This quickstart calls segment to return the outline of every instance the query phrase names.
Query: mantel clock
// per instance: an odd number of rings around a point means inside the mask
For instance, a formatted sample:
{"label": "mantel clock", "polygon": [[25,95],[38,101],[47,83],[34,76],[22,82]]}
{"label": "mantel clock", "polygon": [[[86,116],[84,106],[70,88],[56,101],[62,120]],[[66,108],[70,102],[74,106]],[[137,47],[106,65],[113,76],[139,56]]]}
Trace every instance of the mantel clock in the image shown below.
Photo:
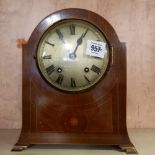
{"label": "mantel clock", "polygon": [[61,10],[51,14],[42,20],[34,30],[30,37],[27,44],[23,46],[23,54],[22,59],[23,63],[22,70],[22,106],[23,110],[22,119],[22,130],[18,141],[12,150],[16,151],[20,151],[27,148],[31,144],[76,145],[83,145],[100,146],[111,145],[118,146],[128,153],[136,153],[136,150],[130,141],[127,133],[126,122],[126,53],[125,44],[120,42],[113,28],[104,18],[93,12],[86,10],[73,8]]}

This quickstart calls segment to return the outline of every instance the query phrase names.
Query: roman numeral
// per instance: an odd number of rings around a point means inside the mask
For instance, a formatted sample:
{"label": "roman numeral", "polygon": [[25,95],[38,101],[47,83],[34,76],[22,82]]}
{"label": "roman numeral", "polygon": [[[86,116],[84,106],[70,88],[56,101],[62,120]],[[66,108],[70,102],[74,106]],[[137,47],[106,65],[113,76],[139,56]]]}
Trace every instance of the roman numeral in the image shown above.
{"label": "roman numeral", "polygon": [[52,56],[50,55],[47,55],[43,56],[43,59],[52,59]]}
{"label": "roman numeral", "polygon": [[54,47],[55,45],[47,41],[44,42]]}
{"label": "roman numeral", "polygon": [[91,82],[88,78],[88,77],[84,75],[85,80],[89,83]]}
{"label": "roman numeral", "polygon": [[55,80],[56,83],[61,85],[63,81],[64,76],[61,74],[59,74],[59,75],[56,81]]}
{"label": "roman numeral", "polygon": [[56,32],[60,40],[64,43],[65,43],[63,35],[59,29],[56,29]]}
{"label": "roman numeral", "polygon": [[75,25],[71,24],[73,25],[70,25],[70,33],[71,35],[75,35]]}
{"label": "roman numeral", "polygon": [[74,88],[76,87],[75,79],[73,78],[71,78],[71,87]]}
{"label": "roman numeral", "polygon": [[101,73],[101,69],[98,67],[94,65],[92,65],[91,70],[96,73],[99,74]]}
{"label": "roman numeral", "polygon": [[48,75],[49,75],[55,70],[55,66],[53,65],[52,65],[46,68],[46,70]]}

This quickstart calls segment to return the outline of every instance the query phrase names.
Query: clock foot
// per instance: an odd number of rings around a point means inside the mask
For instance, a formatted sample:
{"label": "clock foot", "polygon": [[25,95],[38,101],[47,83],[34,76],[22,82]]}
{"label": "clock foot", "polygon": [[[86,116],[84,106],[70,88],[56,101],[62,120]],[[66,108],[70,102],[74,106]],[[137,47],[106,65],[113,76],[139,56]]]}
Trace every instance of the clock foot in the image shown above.
{"label": "clock foot", "polygon": [[13,149],[10,151],[22,151],[28,148],[29,145],[14,145]]}
{"label": "clock foot", "polygon": [[128,154],[138,154],[137,150],[136,149],[133,145],[119,145],[119,147],[120,149]]}

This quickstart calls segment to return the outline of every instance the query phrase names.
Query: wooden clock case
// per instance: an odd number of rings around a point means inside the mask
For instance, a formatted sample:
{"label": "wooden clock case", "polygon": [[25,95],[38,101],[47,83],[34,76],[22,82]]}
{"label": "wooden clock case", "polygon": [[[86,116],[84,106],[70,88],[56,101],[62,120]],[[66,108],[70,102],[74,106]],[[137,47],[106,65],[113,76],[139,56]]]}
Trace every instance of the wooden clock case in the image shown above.
{"label": "wooden clock case", "polygon": [[[44,18],[38,25],[33,32],[27,44],[23,46],[22,65],[22,130],[18,142],[14,145],[13,151],[21,151],[27,148],[31,144],[69,144],[99,146],[111,145],[118,146],[128,153],[136,153],[136,149],[130,141],[128,135],[126,125],[126,51],[125,44],[120,42],[112,26],[102,17],[93,12],[87,10],[71,8],[73,9],[66,9],[58,11]],[[105,76],[93,87],[85,91],[74,93],[63,92],[52,87],[41,75],[38,69],[36,55],[38,44],[44,32],[52,25],[56,22],[68,19],[80,19],[91,23],[100,29],[104,34],[110,46],[110,62]]]}

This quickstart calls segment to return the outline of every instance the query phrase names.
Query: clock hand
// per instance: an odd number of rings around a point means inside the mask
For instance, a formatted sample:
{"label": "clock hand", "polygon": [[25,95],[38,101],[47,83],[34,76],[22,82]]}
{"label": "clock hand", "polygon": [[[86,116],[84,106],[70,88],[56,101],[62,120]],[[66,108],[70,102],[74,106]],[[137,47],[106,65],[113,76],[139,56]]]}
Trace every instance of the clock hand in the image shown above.
{"label": "clock hand", "polygon": [[80,44],[81,46],[83,39],[87,33],[88,31],[88,29],[86,29],[85,33],[84,33],[78,38],[76,47],[75,48],[73,52],[69,54],[69,58],[71,59],[75,59],[76,57],[76,52]]}

